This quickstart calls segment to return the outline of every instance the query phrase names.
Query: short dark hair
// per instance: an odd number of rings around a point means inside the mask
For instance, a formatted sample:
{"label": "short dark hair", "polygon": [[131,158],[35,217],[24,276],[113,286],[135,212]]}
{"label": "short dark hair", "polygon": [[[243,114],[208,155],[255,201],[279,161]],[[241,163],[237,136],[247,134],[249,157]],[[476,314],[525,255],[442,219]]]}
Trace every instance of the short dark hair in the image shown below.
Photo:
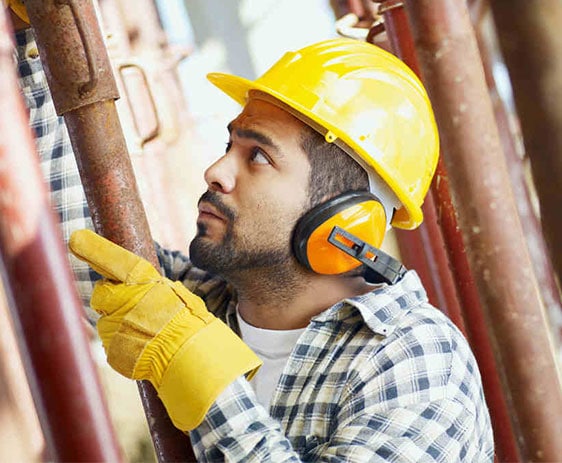
{"label": "short dark hair", "polygon": [[305,125],[301,134],[301,146],[308,156],[311,168],[310,172],[308,189],[309,189],[310,206],[313,207],[323,201],[347,191],[360,190],[369,191],[369,182],[367,172],[350,156],[334,143],[326,142],[325,137],[310,127]]}

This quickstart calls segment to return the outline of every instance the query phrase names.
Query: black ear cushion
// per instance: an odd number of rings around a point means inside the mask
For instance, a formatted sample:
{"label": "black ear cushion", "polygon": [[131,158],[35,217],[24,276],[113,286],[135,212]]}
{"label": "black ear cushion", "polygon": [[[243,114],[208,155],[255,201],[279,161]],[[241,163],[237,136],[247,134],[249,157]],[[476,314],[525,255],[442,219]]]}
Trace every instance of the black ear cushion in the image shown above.
{"label": "black ear cushion", "polygon": [[339,195],[327,201],[316,206],[304,214],[297,223],[293,232],[292,243],[293,252],[298,262],[308,269],[311,269],[307,253],[307,244],[310,237],[315,230],[328,219],[346,209],[356,204],[367,201],[374,200],[379,201],[378,197],[367,191],[350,191]]}

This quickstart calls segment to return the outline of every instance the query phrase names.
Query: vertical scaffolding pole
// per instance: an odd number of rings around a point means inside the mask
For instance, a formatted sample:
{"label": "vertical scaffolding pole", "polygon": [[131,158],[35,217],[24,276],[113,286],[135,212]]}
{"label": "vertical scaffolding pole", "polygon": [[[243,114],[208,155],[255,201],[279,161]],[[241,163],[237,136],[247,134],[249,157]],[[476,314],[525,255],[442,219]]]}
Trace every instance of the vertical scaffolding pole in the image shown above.
{"label": "vertical scaffolding pole", "polygon": [[[439,210],[438,219],[446,246],[450,264],[450,270],[454,275],[457,286],[469,340],[481,371],[483,384],[493,426],[496,445],[496,454],[500,462],[517,461],[519,458],[515,437],[512,429],[506,402],[501,386],[477,291],[469,266],[453,206],[448,185],[448,175],[441,158],[437,166],[435,178],[428,199],[434,199]],[[381,3],[379,11],[383,15],[385,27],[393,51],[421,77],[413,40],[402,0],[388,0]],[[443,271],[449,271],[448,265]]]}
{"label": "vertical scaffolding pole", "polygon": [[34,148],[14,69],[12,34],[7,21],[4,8],[0,8],[0,134],[0,251],[10,295],[12,315],[24,355],[27,373],[51,458],[61,461],[121,461],[121,456],[117,446],[101,388],[90,352],[80,305],[57,221],[50,205]]}
{"label": "vertical scaffolding pole", "polygon": [[[539,289],[543,299],[546,311],[549,315],[550,326],[555,348],[562,355],[562,304],[560,290],[556,281],[556,276],[539,218],[533,206],[532,196],[534,184],[530,186],[527,171],[527,164],[530,158],[520,143],[520,128],[518,115],[512,113],[509,103],[501,94],[496,83],[494,68],[498,59],[494,34],[495,28],[491,25],[493,20],[489,3],[478,0],[471,3],[470,10],[487,83],[491,98],[502,144],[507,163],[515,199],[536,277],[540,284]],[[487,26],[491,31],[487,32]]]}
{"label": "vertical scaffolding pole", "polygon": [[502,53],[509,72],[515,103],[520,121],[526,153],[529,157],[540,206],[542,227],[559,283],[562,284],[562,106],[562,37],[560,33],[562,22],[562,3],[558,0],[542,0],[538,2],[531,2],[527,0],[513,0],[509,2],[494,1],[490,3]]}
{"label": "vertical scaffolding pole", "polygon": [[562,442],[558,433],[562,426],[562,396],[544,312],[517,213],[475,39],[466,4],[463,0],[406,0],[405,4],[424,81],[433,103],[442,141],[444,159],[467,253],[487,320],[504,388],[513,410],[512,425],[521,438],[519,445],[524,460],[541,461],[554,461],[562,455]]}
{"label": "vertical scaffolding pole", "polygon": [[[147,259],[158,268],[158,263],[146,216],[143,209],[114,101],[119,97],[92,0],[27,0],[26,5],[57,113],[64,116],[95,228],[97,232],[114,242]],[[193,458],[191,446],[187,437],[173,426],[151,383],[144,381],[138,383],[141,397],[157,456],[160,461],[189,461]]]}

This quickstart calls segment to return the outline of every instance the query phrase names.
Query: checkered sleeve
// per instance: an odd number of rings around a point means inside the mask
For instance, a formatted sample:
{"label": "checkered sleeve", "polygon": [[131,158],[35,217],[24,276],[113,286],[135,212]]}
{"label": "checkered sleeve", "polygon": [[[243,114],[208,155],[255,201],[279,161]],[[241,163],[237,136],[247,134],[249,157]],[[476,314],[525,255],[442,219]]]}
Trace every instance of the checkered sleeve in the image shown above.
{"label": "checkered sleeve", "polygon": [[191,440],[197,460],[201,462],[215,462],[219,461],[256,463],[277,462],[301,462],[300,456],[293,449],[290,442],[284,435],[278,422],[271,418],[263,406],[259,404],[252,388],[244,378],[239,378],[223,391],[211,408],[203,422],[200,426],[190,433]]}
{"label": "checkered sleeve", "polygon": [[[63,118],[57,116],[31,28],[16,32],[16,51],[19,82],[24,100],[29,113],[29,122],[35,136],[36,147],[43,175],[49,187],[51,204],[58,215],[64,242],[67,243],[71,233],[76,230],[86,228],[93,229],[93,226],[68,133]],[[89,322],[94,325],[98,316],[90,307],[89,302],[94,283],[100,276],[87,265],[68,253],[69,262],[75,278],[76,287]]]}

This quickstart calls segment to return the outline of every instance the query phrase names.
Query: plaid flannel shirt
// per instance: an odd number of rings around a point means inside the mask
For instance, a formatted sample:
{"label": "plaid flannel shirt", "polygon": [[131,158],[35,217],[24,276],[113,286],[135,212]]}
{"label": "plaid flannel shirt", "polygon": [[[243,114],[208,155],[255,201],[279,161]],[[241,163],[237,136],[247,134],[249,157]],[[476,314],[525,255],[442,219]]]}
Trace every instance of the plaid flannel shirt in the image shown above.
{"label": "plaid flannel shirt", "polygon": [[[40,160],[40,164],[44,178],[49,187],[51,204],[59,217],[64,242],[67,243],[72,231],[85,228],[93,229],[93,226],[66,126],[62,117],[57,116],[40,59],[34,37],[31,28],[16,32],[16,54],[19,83],[26,106],[29,112],[29,122],[35,136],[36,147]],[[88,319],[93,325],[99,316],[88,306],[94,282],[100,277],[86,264],[68,253],[69,262],[75,278],[76,286]]]}
{"label": "plaid flannel shirt", "polygon": [[[243,378],[236,379],[219,397],[200,426],[190,433],[197,458],[201,461],[260,462],[302,461],[391,462],[492,462],[494,457],[492,428],[476,362],[464,337],[446,316],[430,305],[417,274],[410,270],[401,281],[392,286],[382,285],[367,294],[342,301],[313,318],[293,350],[275,391],[269,411],[259,404],[249,383]],[[180,281],[205,300],[208,308],[238,332],[236,317],[236,295],[226,283],[192,266],[187,258],[176,252],[159,250],[160,262],[169,278]]]}

